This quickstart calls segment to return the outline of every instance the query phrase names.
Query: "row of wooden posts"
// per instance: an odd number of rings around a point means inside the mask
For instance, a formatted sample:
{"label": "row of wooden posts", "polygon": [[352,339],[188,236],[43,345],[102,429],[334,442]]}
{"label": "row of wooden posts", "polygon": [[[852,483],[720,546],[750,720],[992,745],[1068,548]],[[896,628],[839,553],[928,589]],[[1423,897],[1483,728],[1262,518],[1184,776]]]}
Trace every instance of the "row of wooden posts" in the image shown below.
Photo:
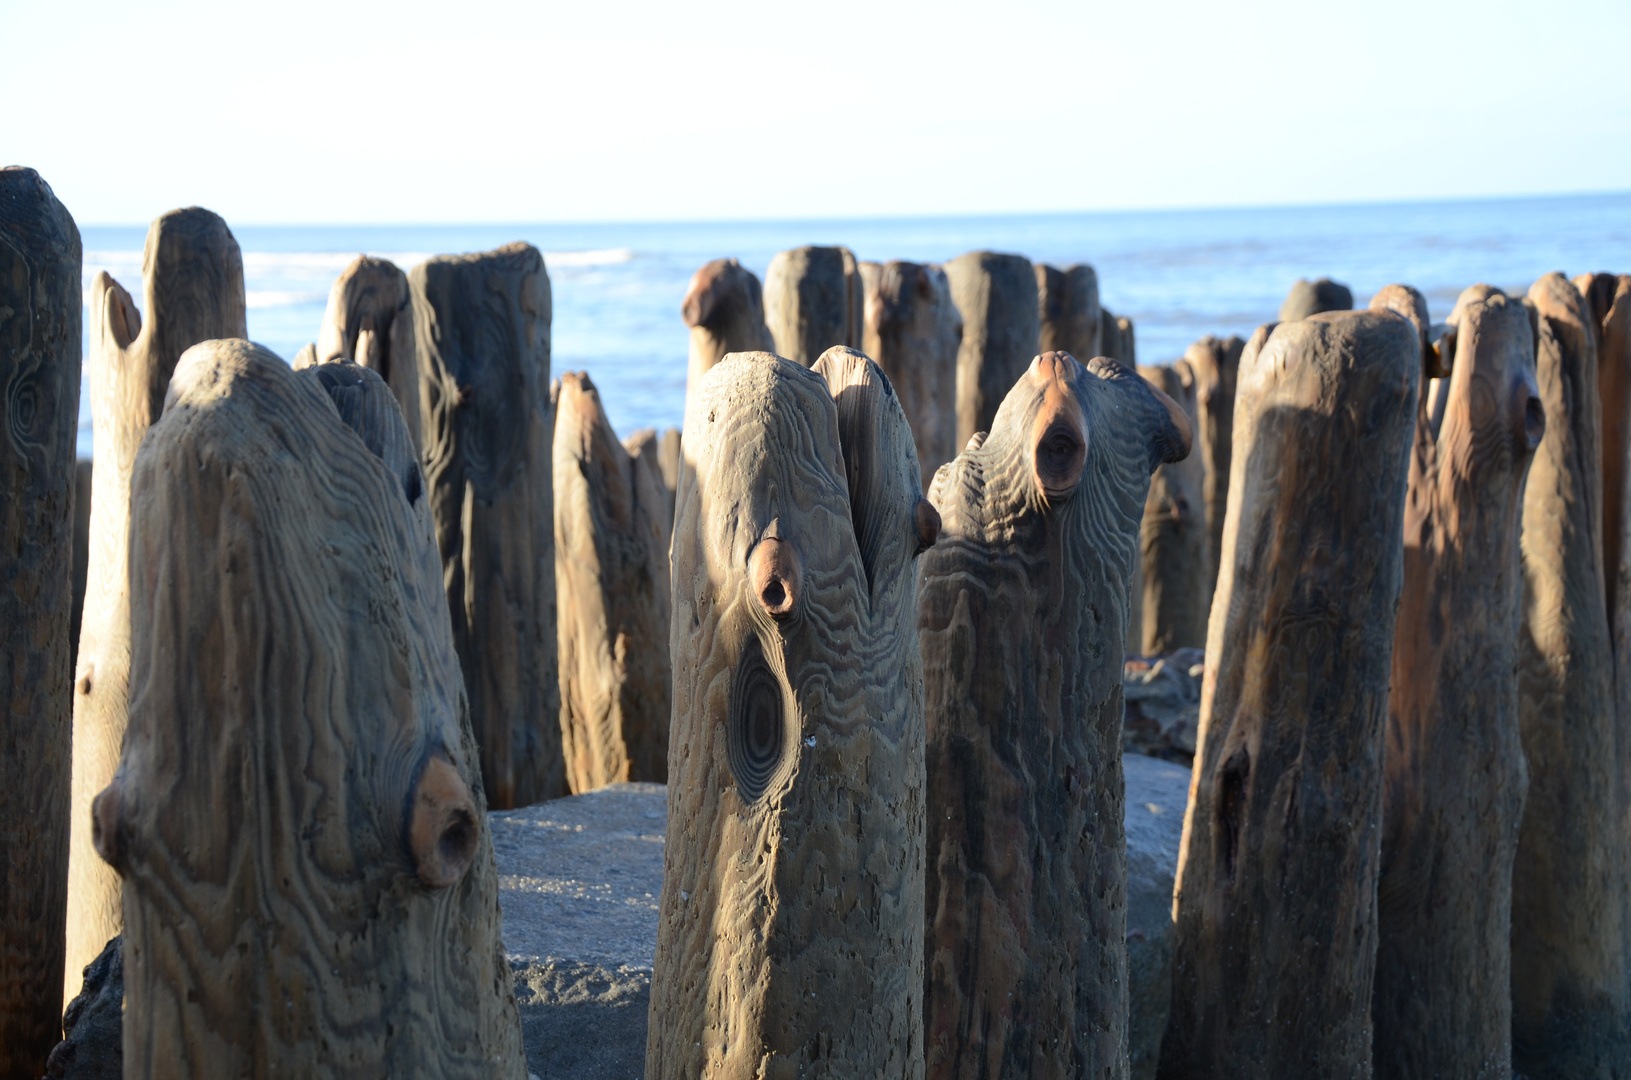
{"label": "row of wooden posts", "polygon": [[241,257],[224,221],[197,208],[164,215],[146,242],[144,318],[106,274],[91,289],[96,470],[78,667],[68,633],[80,335],[80,242],[71,218],[32,170],[0,170],[0,387],[5,388],[0,671],[7,673],[0,1076],[34,1076],[56,1035],[62,980],[124,926],[127,1075],[526,1075],[502,949],[486,806],[516,805],[625,777],[667,777],[670,819],[648,1042],[648,1077],[1128,1075],[1120,684],[1125,646],[1207,645],[1201,727],[1174,904],[1172,993],[1160,1077],[1343,1076],[1627,1077],[1631,1063],[1631,565],[1622,543],[1631,417],[1631,277],[1547,275],[1522,298],[1475,285],[1437,327],[1417,291],[1390,285],[1358,312],[1320,281],[1246,342],[1206,339],[1170,370],[1133,373],[1130,324],[1101,312],[1091,268],[1052,269],[981,252],[939,266],[858,263],[839,247],[784,252],[760,283],[730,259],[700,269],[682,307],[692,338],[684,444],[651,433],[618,442],[586,377],[549,382],[549,278],[531,246],[432,259],[410,272],[361,258],[337,281],[319,341],[290,366],[245,339]]}

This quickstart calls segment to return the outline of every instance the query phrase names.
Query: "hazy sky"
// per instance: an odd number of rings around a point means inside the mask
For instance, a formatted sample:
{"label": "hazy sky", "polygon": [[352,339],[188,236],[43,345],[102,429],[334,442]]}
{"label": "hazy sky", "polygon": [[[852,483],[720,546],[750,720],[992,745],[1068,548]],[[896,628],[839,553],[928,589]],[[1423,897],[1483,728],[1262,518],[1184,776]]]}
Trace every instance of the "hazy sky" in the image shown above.
{"label": "hazy sky", "polygon": [[899,215],[1351,201],[1631,189],[1631,1],[1364,3],[1189,1],[1095,3],[832,0],[806,4],[732,3],[309,2],[229,3],[0,0],[6,60],[0,67],[0,162],[35,166],[82,223],[143,223],[174,205],[205,204],[236,223],[513,222]]}

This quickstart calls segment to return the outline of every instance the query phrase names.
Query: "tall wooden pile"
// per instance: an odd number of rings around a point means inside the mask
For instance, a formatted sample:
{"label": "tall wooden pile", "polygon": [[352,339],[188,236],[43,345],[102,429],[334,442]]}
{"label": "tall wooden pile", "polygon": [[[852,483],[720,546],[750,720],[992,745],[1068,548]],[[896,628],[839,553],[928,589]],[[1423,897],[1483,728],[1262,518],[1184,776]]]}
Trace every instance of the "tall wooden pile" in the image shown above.
{"label": "tall wooden pile", "polygon": [[1067,353],[1084,361],[1101,355],[1102,330],[1098,280],[1094,268],[1086,264],[1074,264],[1062,270],[1047,264],[1036,264],[1035,269],[1039,299],[1039,348],[1041,352],[1057,351]]}
{"label": "tall wooden pile", "polygon": [[1184,357],[1195,377],[1198,423],[1197,446],[1203,471],[1205,520],[1209,536],[1208,552],[1209,558],[1208,577],[1204,592],[1209,607],[1214,592],[1221,556],[1223,530],[1231,472],[1233,416],[1238,368],[1246,342],[1237,336],[1221,339],[1209,334],[1188,347]]}
{"label": "tall wooden pile", "polygon": [[1037,287],[1033,265],[1024,256],[978,251],[962,255],[944,265],[953,301],[963,319],[963,334],[958,354],[956,384],[957,446],[964,447],[976,432],[989,430],[999,406],[1037,353],[1040,331]]}
{"label": "tall wooden pile", "polygon": [[836,346],[861,347],[864,304],[862,276],[855,256],[845,247],[805,246],[778,253],[768,266],[764,288],[764,314],[778,354],[809,367],[829,348]]}
{"label": "tall wooden pile", "polygon": [[[1200,453],[1192,451],[1181,460],[1160,465],[1154,473],[1144,507],[1141,528],[1141,637],[1128,646],[1144,655],[1167,654],[1179,648],[1201,648],[1205,645],[1212,573],[1204,506],[1205,473]],[[1139,367],[1139,374],[1180,406],[1194,432],[1199,425],[1195,375],[1183,360],[1171,365]]]}
{"label": "tall wooden pile", "polygon": [[351,361],[377,372],[391,388],[398,401],[416,450],[423,444],[419,380],[410,289],[406,274],[388,260],[360,255],[344,269],[332,287],[315,351],[317,362]]}
{"label": "tall wooden pile", "polygon": [[937,468],[954,457],[958,449],[956,402],[957,356],[963,333],[962,319],[952,299],[946,273],[939,265],[894,261],[878,266],[866,291],[863,351],[877,362],[893,386],[912,431],[924,487],[928,487]]}
{"label": "tall wooden pile", "polygon": [[689,330],[689,369],[687,385],[688,401],[704,375],[728,353],[769,350],[775,347],[765,320],[762,289],[759,279],[735,258],[713,260],[697,270],[691,279],[682,306],[682,318]]}

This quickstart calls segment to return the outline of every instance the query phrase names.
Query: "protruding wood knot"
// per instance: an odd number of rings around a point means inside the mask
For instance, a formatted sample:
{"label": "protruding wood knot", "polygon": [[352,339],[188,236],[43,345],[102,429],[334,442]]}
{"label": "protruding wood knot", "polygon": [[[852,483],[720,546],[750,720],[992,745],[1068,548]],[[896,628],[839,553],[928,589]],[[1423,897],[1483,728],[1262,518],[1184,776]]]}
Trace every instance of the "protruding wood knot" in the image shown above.
{"label": "protruding wood knot", "polygon": [[116,775],[112,782],[94,798],[92,806],[92,838],[93,846],[101,858],[117,871],[123,874],[124,866],[125,845],[120,825],[122,814],[122,780]]}
{"label": "protruding wood knot", "polygon": [[480,836],[476,810],[467,785],[452,764],[439,753],[428,760],[414,789],[408,834],[410,852],[419,879],[428,887],[437,889],[449,887],[461,880],[475,857]]}
{"label": "protruding wood knot", "polygon": [[917,502],[914,512],[915,527],[919,545],[916,553],[919,554],[933,546],[938,538],[942,522],[939,512],[927,499],[921,498]]}
{"label": "protruding wood knot", "polygon": [[1042,390],[1043,396],[1032,426],[1032,460],[1034,477],[1039,490],[1050,501],[1066,498],[1074,491],[1085,465],[1088,433],[1082,410],[1069,388],[1069,381],[1077,362],[1066,352],[1047,352],[1035,358],[1028,373],[1032,385]]}
{"label": "protruding wood knot", "polygon": [[781,620],[791,616],[801,595],[802,583],[802,569],[796,552],[791,544],[775,536],[766,536],[756,544],[748,559],[749,579],[754,595],[772,617]]}
{"label": "protruding wood knot", "polygon": [[1519,434],[1520,445],[1532,453],[1540,444],[1546,432],[1546,420],[1544,406],[1538,395],[1537,387],[1529,377],[1520,376],[1516,379],[1512,398],[1514,427]]}

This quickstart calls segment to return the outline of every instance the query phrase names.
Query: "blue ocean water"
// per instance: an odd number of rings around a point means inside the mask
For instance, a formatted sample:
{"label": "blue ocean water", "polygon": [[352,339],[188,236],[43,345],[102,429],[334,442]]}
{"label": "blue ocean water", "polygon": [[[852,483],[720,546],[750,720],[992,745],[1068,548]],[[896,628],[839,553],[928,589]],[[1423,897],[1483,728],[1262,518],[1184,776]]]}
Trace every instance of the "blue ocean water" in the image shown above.
{"label": "blue ocean water", "polygon": [[[333,278],[359,252],[385,256],[407,269],[432,254],[486,250],[514,240],[527,240],[544,252],[554,296],[553,374],[583,369],[593,378],[619,435],[646,426],[678,426],[682,421],[688,335],[678,312],[690,274],[708,259],[733,255],[762,277],[775,252],[802,244],[846,244],[863,260],[943,261],[975,248],[1009,251],[1050,263],[1091,262],[1098,270],[1103,305],[1134,320],[1139,362],[1160,362],[1179,357],[1190,342],[1207,333],[1245,335],[1274,315],[1295,278],[1329,275],[1352,286],[1358,306],[1391,281],[1413,284],[1426,294],[1435,320],[1447,315],[1460,289],[1480,281],[1519,291],[1547,271],[1631,270],[1631,193],[1624,194],[1399,204],[974,217],[763,222],[554,225],[234,227],[244,257],[250,337],[287,358],[315,338]],[[85,282],[106,269],[142,303],[140,265],[146,226],[82,228]],[[80,454],[90,455],[89,393],[82,394]]]}

